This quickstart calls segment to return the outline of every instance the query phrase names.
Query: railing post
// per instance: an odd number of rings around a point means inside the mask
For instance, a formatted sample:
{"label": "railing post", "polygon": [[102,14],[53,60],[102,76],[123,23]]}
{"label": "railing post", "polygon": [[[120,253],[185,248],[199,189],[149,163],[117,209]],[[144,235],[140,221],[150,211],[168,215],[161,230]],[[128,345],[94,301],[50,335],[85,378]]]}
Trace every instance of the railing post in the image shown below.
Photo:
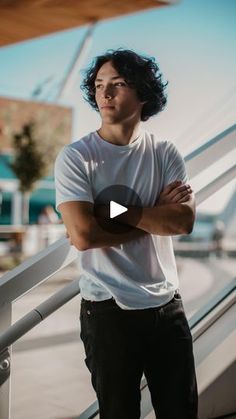
{"label": "railing post", "polygon": [[[10,351],[5,351],[0,354],[0,382],[2,377],[3,384],[0,387],[0,419],[10,419],[10,402],[11,404],[10,395],[10,381],[9,368],[9,364],[11,357],[11,348]],[[11,324],[12,310],[12,304],[8,304],[0,309],[0,334],[8,328]]]}

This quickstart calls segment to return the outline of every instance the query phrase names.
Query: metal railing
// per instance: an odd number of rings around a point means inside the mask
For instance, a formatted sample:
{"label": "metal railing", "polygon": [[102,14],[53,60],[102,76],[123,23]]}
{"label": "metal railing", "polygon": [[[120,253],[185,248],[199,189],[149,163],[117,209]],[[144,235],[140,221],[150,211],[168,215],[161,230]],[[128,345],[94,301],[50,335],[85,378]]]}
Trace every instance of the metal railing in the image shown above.
{"label": "metal railing", "polygon": [[74,280],[66,286],[57,292],[45,301],[36,307],[12,325],[4,332],[1,334],[0,341],[0,353],[14,343],[25,334],[61,307],[66,303],[79,294],[80,290],[78,280]]}
{"label": "metal railing", "polygon": [[219,159],[223,157],[230,152],[235,149],[236,133],[236,124],[235,124],[219,134],[218,135],[199,147],[195,150],[187,155],[185,159],[186,166],[189,177],[192,178],[197,175],[205,169],[209,167],[213,164]]}
{"label": "metal railing", "polygon": [[[74,281],[65,287],[25,316],[13,325],[11,325],[11,317],[12,303],[23,295],[49,278],[57,272],[77,258],[79,253],[74,247],[70,246],[69,242],[66,238],[62,238],[3,276],[0,281],[0,372],[9,371],[10,355],[8,348],[13,342],[37,324],[72,298],[79,293],[78,281]],[[236,143],[234,139],[236,135],[236,126],[234,125],[189,155],[185,157],[187,169],[190,178],[199,173],[199,170],[203,170],[227,153],[236,147]],[[222,171],[220,175],[209,184],[205,186],[195,193],[197,206],[202,202],[235,178],[236,172],[236,165]],[[10,381],[8,378],[0,388],[0,417],[6,419],[10,418]]]}

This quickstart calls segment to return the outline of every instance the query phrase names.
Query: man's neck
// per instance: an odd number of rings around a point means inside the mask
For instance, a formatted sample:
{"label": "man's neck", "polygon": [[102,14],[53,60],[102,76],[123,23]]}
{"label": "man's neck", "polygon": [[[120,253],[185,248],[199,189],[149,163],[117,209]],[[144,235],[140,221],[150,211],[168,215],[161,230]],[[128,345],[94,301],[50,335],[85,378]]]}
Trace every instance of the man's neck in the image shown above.
{"label": "man's neck", "polygon": [[134,125],[124,124],[109,125],[103,124],[102,124],[101,128],[97,131],[100,136],[101,137],[106,141],[107,141],[113,144],[123,146],[131,143],[136,140],[140,133],[140,122],[139,122]]}

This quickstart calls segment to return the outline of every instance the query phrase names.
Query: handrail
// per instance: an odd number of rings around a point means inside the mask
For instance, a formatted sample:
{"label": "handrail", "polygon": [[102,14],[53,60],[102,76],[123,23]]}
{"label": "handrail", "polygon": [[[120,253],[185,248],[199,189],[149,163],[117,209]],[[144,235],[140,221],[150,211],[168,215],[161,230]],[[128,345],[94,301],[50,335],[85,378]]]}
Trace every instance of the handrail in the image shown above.
{"label": "handrail", "polygon": [[199,309],[189,320],[190,329],[193,329],[193,343],[200,336],[227,311],[231,307],[236,303],[236,278],[233,278],[232,281],[221,290],[204,306]]}
{"label": "handrail", "polygon": [[212,195],[223,187],[232,180],[236,178],[236,164],[227,170],[206,186],[201,188],[196,194],[196,204],[198,205],[203,202]]}
{"label": "handrail", "polygon": [[0,279],[0,308],[12,302],[41,283],[72,262],[78,256],[78,252],[74,247],[70,246],[68,239],[64,237],[58,240],[54,243],[22,263],[12,270],[3,275]]}
{"label": "handrail", "polygon": [[0,353],[15,342],[34,327],[73,298],[80,293],[78,280],[74,280],[53,295],[28,313],[12,325],[4,332],[0,336]]}
{"label": "handrail", "polygon": [[236,135],[236,123],[230,127],[219,134],[212,139],[200,146],[192,152],[187,155],[184,158],[186,165],[187,172],[190,178],[194,177],[207,168],[213,164],[218,160],[236,148],[236,143],[235,139]]}

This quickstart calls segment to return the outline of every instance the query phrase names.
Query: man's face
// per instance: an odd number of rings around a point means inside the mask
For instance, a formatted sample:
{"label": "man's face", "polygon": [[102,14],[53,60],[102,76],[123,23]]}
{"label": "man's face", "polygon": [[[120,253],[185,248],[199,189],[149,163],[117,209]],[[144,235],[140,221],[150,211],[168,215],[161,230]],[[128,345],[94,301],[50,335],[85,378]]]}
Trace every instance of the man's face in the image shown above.
{"label": "man's face", "polygon": [[95,97],[100,114],[103,122],[107,124],[115,124],[129,121],[140,117],[143,104],[139,100],[135,89],[128,86],[124,78],[118,74],[117,70],[113,67],[111,62],[106,62],[99,70],[95,82]]}

